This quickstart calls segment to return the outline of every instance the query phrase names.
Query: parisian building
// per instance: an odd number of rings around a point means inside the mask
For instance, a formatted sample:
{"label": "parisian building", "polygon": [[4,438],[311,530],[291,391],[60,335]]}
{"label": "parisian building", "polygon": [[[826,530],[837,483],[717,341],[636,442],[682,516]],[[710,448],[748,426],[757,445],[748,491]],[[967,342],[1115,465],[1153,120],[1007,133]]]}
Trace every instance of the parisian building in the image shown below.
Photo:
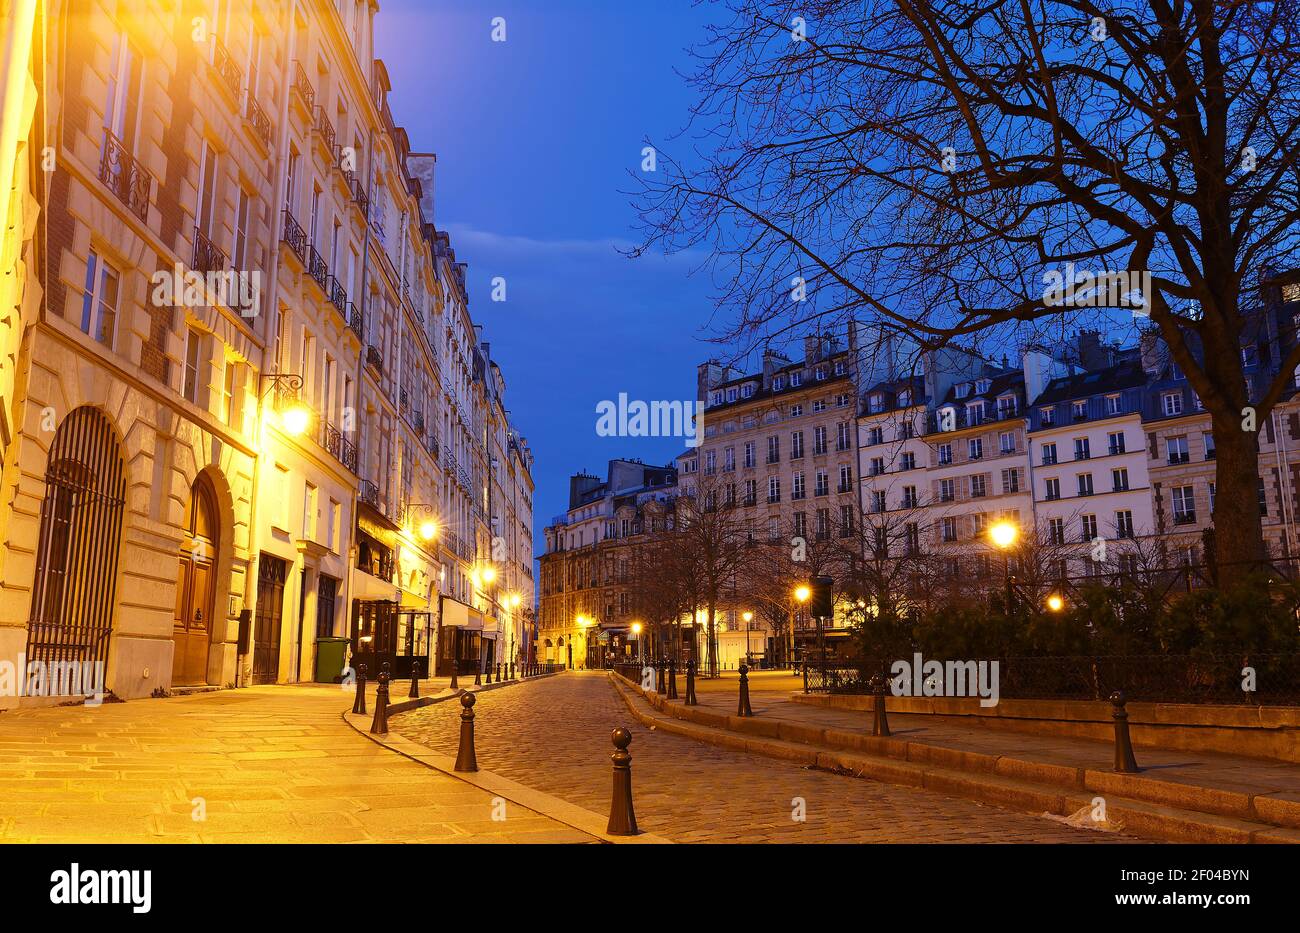
{"label": "parisian building", "polygon": [[191,687],[338,679],[348,663],[389,664],[396,677],[449,660],[468,668],[528,657],[532,646],[531,452],[506,408],[504,379],[468,309],[467,271],[433,217],[434,155],[415,152],[390,112],[390,80],[373,50],[374,3],[116,3],[80,0],[36,5],[30,26],[30,84],[4,90],[5,213],[25,236],[5,238],[3,398],[3,497],[0,501],[0,651],[5,657],[103,664],[107,688],[123,699]]}

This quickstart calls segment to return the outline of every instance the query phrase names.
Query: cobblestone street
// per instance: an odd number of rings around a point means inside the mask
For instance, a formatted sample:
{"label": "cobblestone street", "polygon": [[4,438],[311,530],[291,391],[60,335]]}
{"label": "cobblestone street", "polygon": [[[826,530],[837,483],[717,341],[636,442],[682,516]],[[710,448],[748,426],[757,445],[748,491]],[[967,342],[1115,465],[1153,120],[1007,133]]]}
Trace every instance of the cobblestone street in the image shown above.
{"label": "cobblestone street", "polygon": [[[1008,811],[924,791],[806,769],[791,763],[711,746],[644,728],[636,723],[604,673],[570,673],[504,690],[482,693],[475,704],[478,766],[599,813],[608,813],[611,782],[611,729],[621,725],[631,728],[634,801],[640,829],[681,842],[994,842],[1081,843],[1135,841],[1122,837],[1068,827],[1040,816]],[[455,755],[460,705],[443,703],[394,717],[392,730],[445,754]],[[806,822],[792,820],[793,798],[806,801]]]}

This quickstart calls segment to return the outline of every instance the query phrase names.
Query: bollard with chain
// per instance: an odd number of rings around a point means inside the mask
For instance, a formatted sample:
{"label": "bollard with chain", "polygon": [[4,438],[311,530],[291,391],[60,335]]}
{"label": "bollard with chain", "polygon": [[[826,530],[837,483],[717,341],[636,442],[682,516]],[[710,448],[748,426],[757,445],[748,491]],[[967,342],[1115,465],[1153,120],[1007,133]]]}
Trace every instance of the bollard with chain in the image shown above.
{"label": "bollard with chain", "polygon": [[696,662],[692,659],[688,659],[686,666],[686,688],[685,705],[698,705],[695,690],[695,678]]}
{"label": "bollard with chain", "polygon": [[676,659],[670,659],[669,664],[669,670],[668,699],[678,699],[678,694],[676,680]]}
{"label": "bollard with chain", "polygon": [[463,692],[460,697],[462,708],[458,752],[453,771],[464,772],[474,772],[478,771],[474,743],[474,723],[475,715],[473,710],[476,700],[475,694],[468,692]]}
{"label": "bollard with chain", "polygon": [[1118,773],[1139,773],[1140,769],[1136,762],[1130,737],[1125,692],[1118,690],[1111,694],[1110,699],[1114,707],[1113,713],[1115,737],[1114,760],[1114,771]]}
{"label": "bollard with chain", "polygon": [[885,695],[885,678],[877,672],[871,679],[871,684],[875,696],[874,703],[874,717],[872,731],[873,736],[889,737],[891,733],[888,725]]}
{"label": "bollard with chain", "polygon": [[739,690],[738,711],[737,715],[741,717],[753,717],[753,712],[750,704],[748,678],[747,673],[749,668],[743,663],[739,665]]}
{"label": "bollard with chain", "polygon": [[631,740],[631,732],[625,728],[620,727],[613,730],[612,739],[615,749],[612,755],[613,767],[613,788],[609,819],[607,830],[607,835],[628,836],[638,834],[633,804],[630,766],[631,756],[627,749]]}
{"label": "bollard with chain", "polygon": [[370,730],[371,734],[383,735],[388,733],[387,720],[387,710],[389,698],[390,662],[384,661],[378,679],[375,713]]}
{"label": "bollard with chain", "polygon": [[365,695],[367,666],[364,662],[357,665],[356,680],[356,694],[352,713],[363,715],[367,712]]}
{"label": "bollard with chain", "polygon": [[421,672],[421,667],[418,659],[412,660],[411,680],[410,689],[408,694],[408,698],[415,699],[419,699],[419,680]]}

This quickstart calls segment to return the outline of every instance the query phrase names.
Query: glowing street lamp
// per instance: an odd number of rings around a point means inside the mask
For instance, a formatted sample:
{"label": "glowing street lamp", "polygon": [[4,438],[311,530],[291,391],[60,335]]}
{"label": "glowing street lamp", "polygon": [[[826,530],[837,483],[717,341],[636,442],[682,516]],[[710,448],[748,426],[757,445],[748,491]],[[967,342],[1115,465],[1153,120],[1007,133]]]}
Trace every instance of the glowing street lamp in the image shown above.
{"label": "glowing street lamp", "polygon": [[1046,603],[1048,609],[1053,612],[1060,612],[1064,607],[1065,603],[1063,598],[1059,595],[1054,593],[1048,596]]}
{"label": "glowing street lamp", "polygon": [[1009,561],[1009,549],[1014,545],[1018,538],[1019,530],[1016,524],[1007,520],[1002,520],[993,524],[988,530],[989,537],[993,544],[1004,553],[1004,569],[1006,592],[1006,611],[1010,613],[1013,597],[1013,589]]}
{"label": "glowing street lamp", "polygon": [[419,533],[421,538],[426,541],[430,541],[437,536],[438,528],[436,522],[427,519],[419,525]]}
{"label": "glowing street lamp", "polygon": [[522,598],[517,592],[508,596],[507,603],[512,610],[517,609],[521,602]]}
{"label": "glowing street lamp", "polygon": [[989,529],[989,536],[993,544],[1004,551],[1014,545],[1018,537],[1019,529],[1014,523],[1005,520],[994,523]]}
{"label": "glowing street lamp", "polygon": [[638,661],[643,660],[644,656],[644,644],[640,636],[643,629],[642,623],[638,621],[632,623],[631,630],[637,639],[638,645]]}
{"label": "glowing street lamp", "polygon": [[485,584],[489,584],[493,583],[497,576],[496,570],[492,566],[488,565],[481,570],[481,578]]}
{"label": "glowing street lamp", "polygon": [[801,603],[805,603],[811,598],[811,591],[809,587],[805,585],[801,585],[795,589],[794,594],[796,600]]}

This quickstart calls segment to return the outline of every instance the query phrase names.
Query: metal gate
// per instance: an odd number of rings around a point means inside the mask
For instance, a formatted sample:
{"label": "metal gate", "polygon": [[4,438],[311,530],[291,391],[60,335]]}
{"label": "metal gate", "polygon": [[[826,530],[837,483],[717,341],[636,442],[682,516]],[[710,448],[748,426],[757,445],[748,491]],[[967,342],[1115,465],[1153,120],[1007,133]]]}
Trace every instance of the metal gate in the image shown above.
{"label": "metal gate", "polygon": [[43,500],[26,649],[27,661],[98,663],[106,667],[111,629],[120,543],[125,484],[123,462],[111,424],[101,412],[91,406],[73,410],[60,425],[50,449],[46,476],[46,494]]}
{"label": "metal gate", "polygon": [[287,577],[288,562],[262,552],[258,561],[258,586],[255,615],[253,657],[253,683],[277,683],[283,618],[284,589]]}

